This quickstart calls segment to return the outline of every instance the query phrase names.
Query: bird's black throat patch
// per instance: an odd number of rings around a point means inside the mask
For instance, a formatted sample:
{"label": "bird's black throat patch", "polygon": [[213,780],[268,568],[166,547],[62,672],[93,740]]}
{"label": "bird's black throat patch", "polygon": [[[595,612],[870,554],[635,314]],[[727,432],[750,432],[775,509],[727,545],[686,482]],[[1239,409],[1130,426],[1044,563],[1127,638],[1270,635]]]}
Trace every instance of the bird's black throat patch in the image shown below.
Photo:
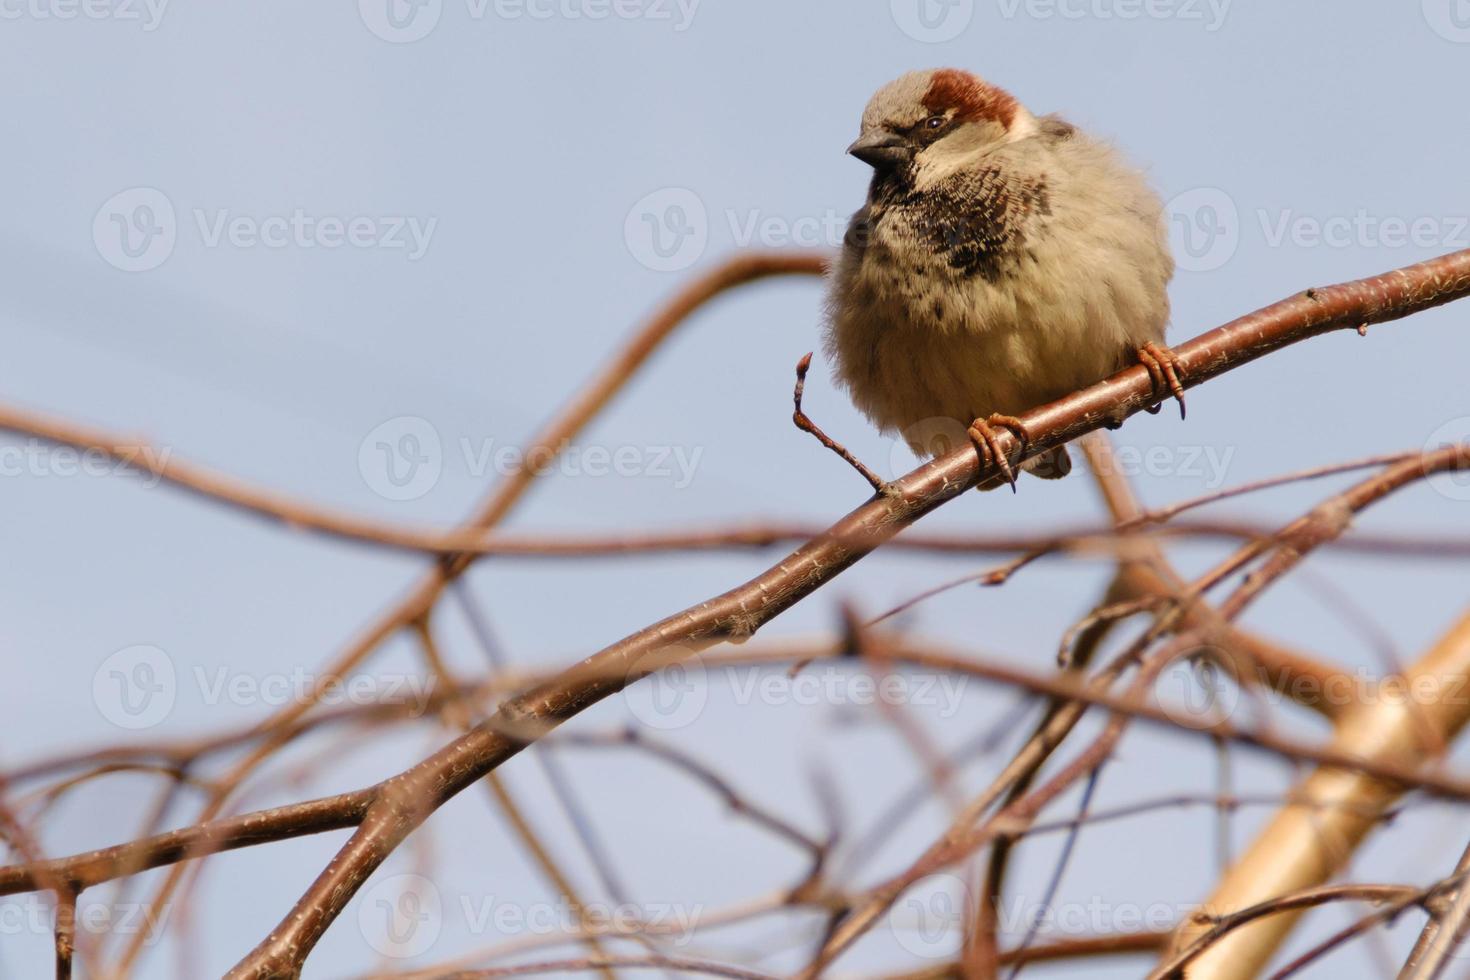
{"label": "bird's black throat patch", "polygon": [[980,276],[991,281],[1002,278],[1025,253],[1028,224],[1052,214],[1046,177],[1024,177],[994,167],[957,173],[922,191],[914,187],[911,174],[899,173],[876,176],[870,191],[869,221],[899,222],[964,277]]}

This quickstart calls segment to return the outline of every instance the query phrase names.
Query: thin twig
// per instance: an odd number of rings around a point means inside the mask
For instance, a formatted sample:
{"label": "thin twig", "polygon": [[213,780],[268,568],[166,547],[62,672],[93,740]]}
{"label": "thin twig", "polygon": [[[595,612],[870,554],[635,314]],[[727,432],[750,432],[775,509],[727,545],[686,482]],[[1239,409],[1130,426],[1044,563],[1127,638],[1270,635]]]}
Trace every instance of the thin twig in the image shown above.
{"label": "thin twig", "polygon": [[793,421],[797,428],[814,436],[821,444],[844,460],[870,484],[879,496],[888,494],[888,484],[842,445],[829,437],[805,413],[802,406],[805,382],[813,355],[810,351],[800,359],[796,368],[796,381],[793,398],[794,406]]}

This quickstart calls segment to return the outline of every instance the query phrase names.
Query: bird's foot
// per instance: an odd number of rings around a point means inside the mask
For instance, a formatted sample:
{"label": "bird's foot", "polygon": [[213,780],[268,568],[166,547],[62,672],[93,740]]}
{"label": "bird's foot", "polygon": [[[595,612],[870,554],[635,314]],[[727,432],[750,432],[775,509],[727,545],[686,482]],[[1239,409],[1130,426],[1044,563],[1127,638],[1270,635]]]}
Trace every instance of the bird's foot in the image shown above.
{"label": "bird's foot", "polygon": [[793,421],[797,428],[810,434],[830,450],[838,455],[858,472],[873,488],[880,497],[890,498],[897,495],[895,488],[855,457],[849,450],[826,435],[805,413],[802,406],[805,380],[813,355],[809,353],[799,361],[796,369],[797,380],[794,392],[794,408]]}
{"label": "bird's foot", "polygon": [[[1137,358],[1148,371],[1153,384],[1155,395],[1161,399],[1172,395],[1179,405],[1181,419],[1186,418],[1186,406],[1183,385],[1181,379],[1184,372],[1180,359],[1171,348],[1150,342],[1137,350]],[[1152,413],[1157,413],[1159,405],[1147,409]]]}
{"label": "bird's foot", "polygon": [[969,428],[968,435],[979,453],[982,463],[993,461],[1006,481],[1016,493],[1016,475],[1008,458],[1001,448],[996,428],[1003,428],[1011,432],[1018,442],[1020,455],[1024,455],[1033,439],[1022,420],[1013,416],[992,413],[988,418],[975,420]]}

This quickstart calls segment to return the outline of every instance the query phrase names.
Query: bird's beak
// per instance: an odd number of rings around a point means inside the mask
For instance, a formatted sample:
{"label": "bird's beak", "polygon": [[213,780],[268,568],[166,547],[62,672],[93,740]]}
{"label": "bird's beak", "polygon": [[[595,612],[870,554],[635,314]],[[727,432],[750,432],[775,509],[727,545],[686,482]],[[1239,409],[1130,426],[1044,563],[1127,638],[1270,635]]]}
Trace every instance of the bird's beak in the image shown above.
{"label": "bird's beak", "polygon": [[849,154],[877,169],[889,169],[907,162],[913,157],[913,147],[904,139],[888,130],[879,128],[865,132],[846,150]]}

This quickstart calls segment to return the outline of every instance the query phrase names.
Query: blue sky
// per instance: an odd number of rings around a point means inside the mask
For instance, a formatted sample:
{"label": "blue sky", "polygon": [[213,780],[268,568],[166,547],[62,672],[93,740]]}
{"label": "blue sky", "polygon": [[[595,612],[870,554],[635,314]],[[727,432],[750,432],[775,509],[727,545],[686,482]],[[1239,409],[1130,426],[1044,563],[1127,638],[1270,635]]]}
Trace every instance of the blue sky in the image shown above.
{"label": "blue sky", "polygon": [[[1168,198],[1181,271],[1172,289],[1176,341],[1304,287],[1363,276],[1470,245],[1470,141],[1462,95],[1470,70],[1470,11],[1462,0],[1367,5],[1190,0],[988,0],[778,3],[773,0],[446,0],[212,5],[114,0],[0,0],[4,200],[3,399],[145,438],[155,446],[280,491],[386,520],[445,525],[462,517],[533,431],[665,296],[739,247],[826,245],[864,195],[866,168],[843,155],[870,92],[905,69],[957,64],[1116,142]],[[11,519],[0,524],[0,649],[18,682],[1,690],[7,767],[64,749],[229,728],[262,718],[295,675],[317,669],[422,569],[421,560],[287,533],[134,478],[73,473],[54,452],[6,435],[0,462]],[[829,521],[862,501],[863,485],[788,423],[792,365],[819,344],[819,284],[792,279],[729,295],[680,331],[512,519],[519,530],[640,529],[763,517]],[[1377,329],[1319,338],[1192,392],[1189,416],[1138,417],[1119,433],[1146,501],[1159,504],[1282,471],[1470,436],[1465,308],[1447,308]],[[678,775],[621,752],[560,752],[638,903],[709,911],[799,878],[802,855],[752,832]],[[675,738],[816,834],[824,819],[810,773],[828,771],[857,828],[907,782],[913,763],[888,727],[829,693],[753,701],[722,680]],[[774,555],[483,565],[469,583],[516,663],[559,664],[746,579]],[[1374,631],[1343,612],[1345,595],[1410,659],[1465,608],[1462,566],[1324,557],[1250,613],[1250,625],[1348,665],[1376,666]],[[447,911],[426,957],[442,958],[498,940],[474,908],[546,909],[553,900],[478,793],[464,793],[380,874],[430,877]],[[217,975],[270,929],[341,839],[331,835],[212,860],[201,884],[196,961],[167,940],[150,949],[146,976]],[[1202,897],[1213,875],[1213,823],[1203,813],[1170,813],[1089,831],[1067,878],[1064,902],[1179,908]],[[1039,567],[1000,591],[962,590],[924,605],[911,624],[925,633],[1042,670],[1067,623],[1085,613],[1105,577],[1099,566]],[[981,532],[1088,522],[1099,514],[1091,484],[1077,477],[956,501],[927,525]],[[973,561],[879,557],[769,627],[772,637],[829,628],[841,598],[875,609],[978,566]],[[1099,791],[1111,803],[1215,785],[1212,752],[1186,740],[1137,734]],[[1463,844],[1451,812],[1424,806],[1364,850],[1355,878],[1426,880],[1446,871]],[[359,786],[413,762],[445,738],[427,724],[383,742],[335,745],[329,772],[298,786],[268,780],[246,795],[251,807]],[[152,799],[150,778],[119,776],[70,797],[43,841],[56,854],[120,841]],[[902,472],[914,461],[850,408],[818,359],[807,409],[879,470]],[[1375,531],[1465,528],[1467,489],[1444,481],[1388,501],[1361,522]],[[173,672],[173,702],[144,728],[120,728],[104,704],[110,670],[160,662]],[[532,760],[518,759],[505,773],[591,896],[600,890]],[[308,976],[346,976],[378,963],[355,904],[312,957]],[[928,727],[943,745],[956,746],[1005,715],[1011,696],[973,689]],[[845,965],[882,970],[944,953],[883,930]],[[37,976],[49,938],[23,926],[0,935],[0,973]],[[943,822],[933,806],[875,855],[865,875],[901,868]],[[1230,513],[1285,520],[1325,492],[1316,485],[1237,503]],[[441,618],[447,657],[465,674],[483,662],[453,611]],[[712,952],[801,938],[770,922],[711,938]],[[1055,843],[1022,851],[1017,894],[1037,899]],[[398,640],[371,663],[380,682],[416,674],[415,650]],[[603,731],[641,710],[619,699],[580,719],[577,730]],[[1240,784],[1282,789],[1284,768],[1240,759]],[[1342,975],[1377,976],[1373,959],[1336,956]],[[1348,921],[1339,909],[1313,919],[1319,935]],[[1186,572],[1216,553],[1182,550]]]}

